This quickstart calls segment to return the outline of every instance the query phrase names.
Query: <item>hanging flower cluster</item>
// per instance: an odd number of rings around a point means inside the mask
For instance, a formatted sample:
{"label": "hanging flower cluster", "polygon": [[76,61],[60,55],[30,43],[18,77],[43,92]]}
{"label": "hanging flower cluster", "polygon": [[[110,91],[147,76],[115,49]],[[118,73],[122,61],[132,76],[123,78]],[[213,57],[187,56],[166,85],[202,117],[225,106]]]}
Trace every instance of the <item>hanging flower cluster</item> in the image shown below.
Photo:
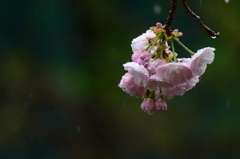
{"label": "hanging flower cluster", "polygon": [[[144,99],[141,105],[142,110],[150,114],[154,113],[154,111],[160,111],[167,110],[166,100],[170,99],[178,95],[183,95],[187,91],[195,86],[199,82],[199,78],[205,71],[207,64],[211,64],[214,59],[214,48],[208,47],[198,50],[195,54],[191,51],[179,41],[178,37],[183,35],[177,29],[172,31],[168,34],[161,23],[157,23],[156,26],[151,28],[141,35],[133,40],[131,45],[133,53],[132,56],[132,62],[128,62],[123,65],[125,70],[128,71],[122,78],[118,86],[124,91],[132,96],[145,98]],[[173,41],[177,41],[183,48],[191,54],[191,58],[177,58],[177,54],[175,51]],[[167,44],[171,44],[171,47]]]}

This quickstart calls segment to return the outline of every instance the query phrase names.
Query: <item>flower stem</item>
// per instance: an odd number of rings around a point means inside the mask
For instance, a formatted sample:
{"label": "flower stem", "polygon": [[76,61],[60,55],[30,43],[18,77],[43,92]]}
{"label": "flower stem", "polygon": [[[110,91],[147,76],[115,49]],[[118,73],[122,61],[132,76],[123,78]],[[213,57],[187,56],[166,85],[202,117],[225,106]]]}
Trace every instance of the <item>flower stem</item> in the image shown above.
{"label": "flower stem", "polygon": [[176,61],[176,55],[174,47],[173,39],[171,39],[171,45],[173,53],[174,61],[175,63]]}
{"label": "flower stem", "polygon": [[[160,44],[157,49],[158,50],[160,50],[156,52],[156,59],[159,58],[163,59],[161,58],[163,58],[162,51],[163,53],[163,47],[161,42],[160,43]],[[163,35],[163,33],[161,33],[157,36],[156,41],[160,40],[158,41],[162,41],[161,40]]]}
{"label": "flower stem", "polygon": [[151,51],[157,42],[160,38],[162,34],[161,33],[157,35],[154,40],[146,49],[147,52],[149,50],[150,53]]}
{"label": "flower stem", "polygon": [[155,91],[151,91],[149,97],[154,100],[154,97]]}
{"label": "flower stem", "polygon": [[184,44],[180,42],[178,38],[172,38],[179,43],[184,49],[192,55],[194,55],[194,52],[193,52],[187,48]]}

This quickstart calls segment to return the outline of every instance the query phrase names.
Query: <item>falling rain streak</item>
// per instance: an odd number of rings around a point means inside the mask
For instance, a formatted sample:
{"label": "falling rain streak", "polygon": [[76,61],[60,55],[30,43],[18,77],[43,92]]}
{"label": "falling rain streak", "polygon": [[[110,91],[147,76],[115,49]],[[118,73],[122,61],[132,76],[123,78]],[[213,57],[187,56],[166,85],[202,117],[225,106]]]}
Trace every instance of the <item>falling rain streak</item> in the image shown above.
{"label": "falling rain streak", "polygon": [[153,6],[153,12],[156,14],[160,14],[161,12],[161,8],[159,4],[157,4]]}

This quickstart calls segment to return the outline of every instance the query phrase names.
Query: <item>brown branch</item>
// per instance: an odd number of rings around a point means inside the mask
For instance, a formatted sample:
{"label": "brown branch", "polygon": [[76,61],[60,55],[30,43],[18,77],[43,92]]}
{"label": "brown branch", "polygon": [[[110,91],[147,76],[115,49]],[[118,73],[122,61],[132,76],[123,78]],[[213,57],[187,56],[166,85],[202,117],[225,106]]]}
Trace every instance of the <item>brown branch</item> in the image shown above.
{"label": "brown branch", "polygon": [[207,34],[213,38],[219,37],[219,33],[220,35],[219,31],[218,33],[216,33],[213,31],[208,27],[201,21],[199,16],[198,16],[189,8],[187,2],[186,4],[186,0],[181,0],[183,4],[183,5],[185,8],[188,14],[189,14],[195,18],[196,19],[200,26],[201,27],[207,32]]}
{"label": "brown branch", "polygon": [[174,14],[177,8],[177,0],[172,0],[171,5],[172,3],[172,7],[169,13],[169,16],[168,16],[166,24],[164,28],[166,30],[167,34],[168,35],[172,34],[170,33],[170,29],[172,22],[174,19]]}

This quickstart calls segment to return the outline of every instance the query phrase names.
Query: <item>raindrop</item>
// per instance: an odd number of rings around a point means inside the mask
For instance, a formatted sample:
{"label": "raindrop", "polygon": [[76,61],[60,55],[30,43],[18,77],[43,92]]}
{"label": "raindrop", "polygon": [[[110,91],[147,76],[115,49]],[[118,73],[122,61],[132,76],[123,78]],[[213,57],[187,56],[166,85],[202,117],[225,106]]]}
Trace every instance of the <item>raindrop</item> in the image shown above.
{"label": "raindrop", "polygon": [[30,138],[31,142],[32,141],[35,135],[32,135]]}
{"label": "raindrop", "polygon": [[161,8],[159,4],[155,4],[157,5],[154,5],[153,10],[154,13],[156,14],[160,14],[161,12]]}
{"label": "raindrop", "polygon": [[229,3],[230,0],[223,0],[226,2],[224,3]]}
{"label": "raindrop", "polygon": [[212,39],[216,39],[216,36],[211,36]]}
{"label": "raindrop", "polygon": [[27,109],[28,109],[28,103],[27,101],[24,105],[24,108]]}
{"label": "raindrop", "polygon": [[231,106],[231,101],[229,99],[227,102],[227,108],[230,108]]}
{"label": "raindrop", "polygon": [[80,126],[78,124],[77,129],[77,133],[80,133]]}
{"label": "raindrop", "polygon": [[202,0],[200,0],[200,6],[202,4]]}

